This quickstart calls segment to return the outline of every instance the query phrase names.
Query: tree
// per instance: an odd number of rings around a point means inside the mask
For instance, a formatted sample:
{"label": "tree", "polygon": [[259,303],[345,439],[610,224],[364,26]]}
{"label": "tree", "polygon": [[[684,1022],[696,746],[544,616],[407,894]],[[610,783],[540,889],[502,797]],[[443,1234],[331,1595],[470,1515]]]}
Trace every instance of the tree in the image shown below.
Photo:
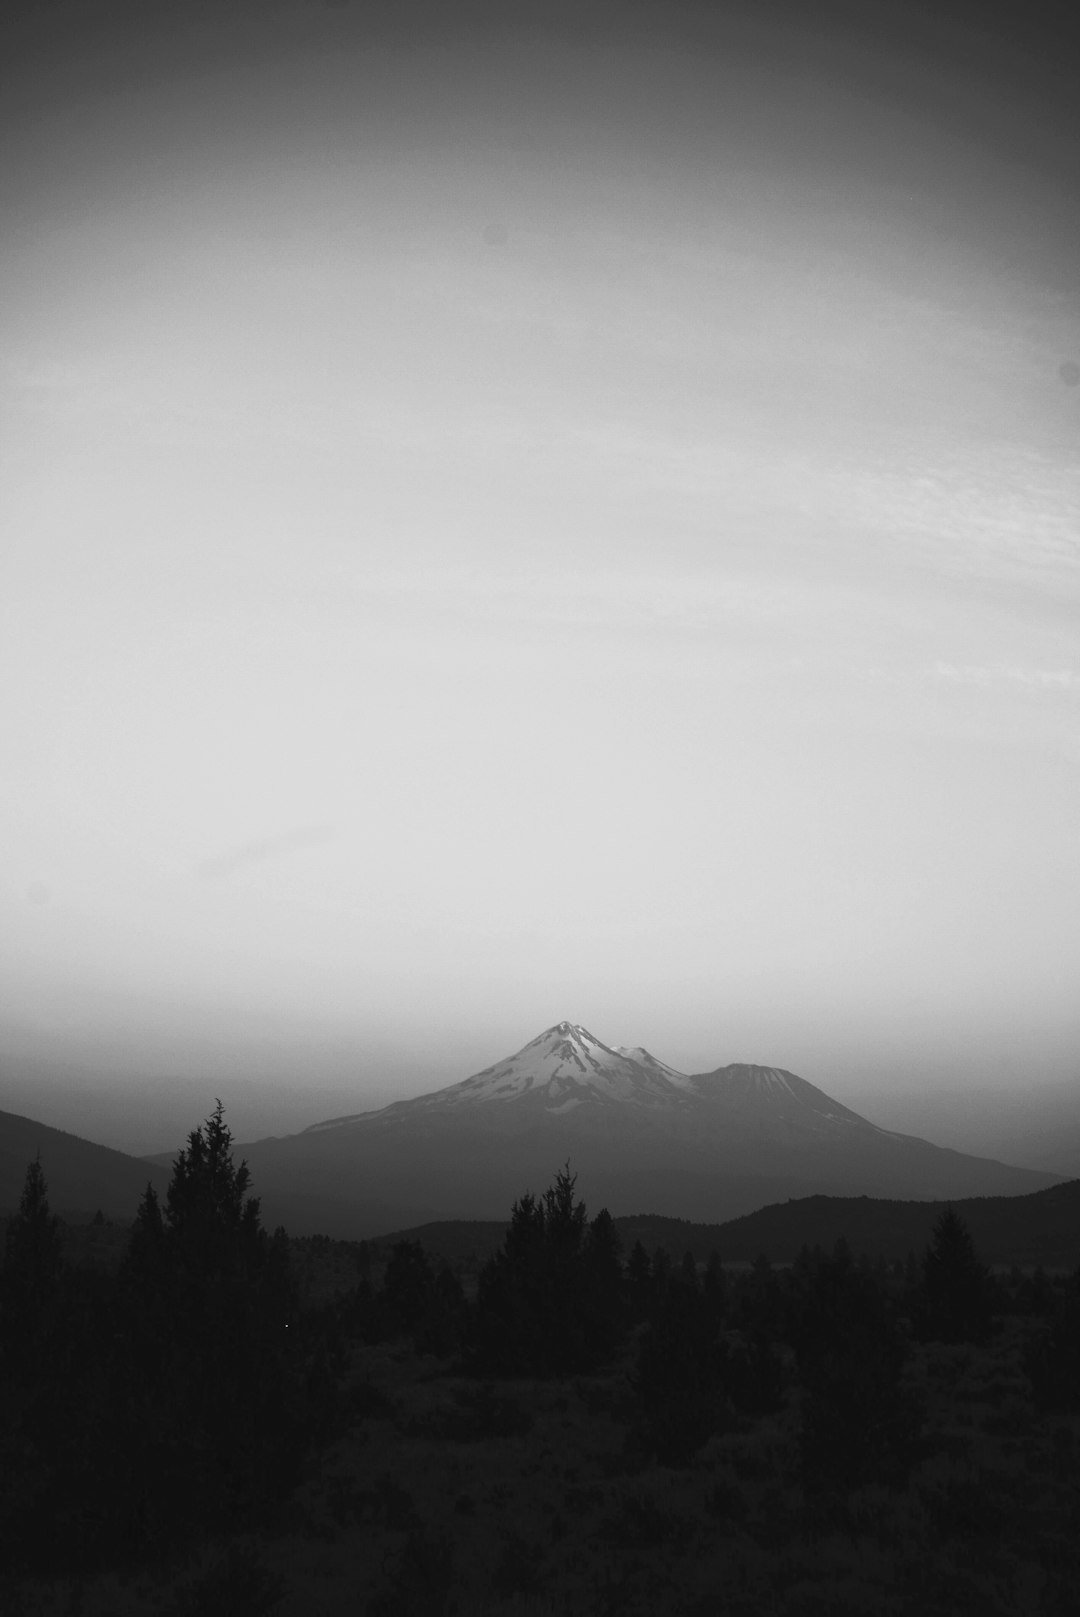
{"label": "tree", "polygon": [[991,1295],[988,1272],[978,1259],[968,1227],[952,1206],[947,1206],[935,1223],[931,1243],[924,1253],[920,1288],[916,1295],[916,1330],[923,1339],[954,1343],[985,1340],[991,1328]]}
{"label": "tree", "polygon": [[129,1441],[153,1483],[144,1490],[143,1525],[149,1536],[194,1519],[222,1519],[254,1509],[292,1486],[304,1445],[304,1379],[295,1337],[286,1327],[295,1305],[284,1230],[269,1236],[260,1226],[258,1198],[248,1195],[250,1176],[245,1163],[233,1164],[232,1140],[219,1100],[209,1118],[189,1135],[187,1147],[177,1155],[163,1210],[150,1184],[141,1200],[121,1276],[127,1353]]}
{"label": "tree", "polygon": [[478,1285],[474,1363],[476,1368],[512,1374],[563,1374],[593,1368],[610,1354],[622,1331],[622,1280],[618,1241],[610,1215],[604,1209],[589,1225],[585,1204],[575,1199],[576,1178],[566,1164],[539,1201],[529,1192],[514,1203],[503,1247],[482,1269]]}
{"label": "tree", "polygon": [[[261,1229],[245,1166],[234,1167],[221,1103],[177,1159],[164,1208],[148,1184],[119,1276],[62,1266],[59,1233],[48,1207],[40,1164],[31,1165],[19,1214],[10,1227],[0,1293],[4,1373],[14,1370],[8,1342],[18,1342],[22,1366],[14,1397],[0,1397],[0,1565],[58,1573],[87,1571],[129,1557],[190,1545],[199,1530],[224,1531],[257,1522],[295,1486],[308,1443],[337,1428],[334,1366],[286,1323],[295,1315],[284,1230],[269,1236]],[[28,1333],[29,1308],[37,1320],[36,1335]]]}
{"label": "tree", "polygon": [[6,1235],[4,1264],[0,1281],[0,1320],[4,1360],[8,1368],[19,1377],[35,1371],[64,1262],[58,1219],[50,1212],[44,1175],[39,1156],[28,1164],[18,1213],[9,1224]]}
{"label": "tree", "polygon": [[232,1161],[232,1136],[223,1119],[224,1106],[219,1099],[204,1125],[189,1134],[187,1149],[177,1154],[166,1200],[165,1221],[173,1239],[173,1250],[183,1253],[190,1261],[215,1265],[238,1260],[258,1261],[260,1227],[259,1198],[247,1196],[251,1175],[244,1160],[237,1168]]}

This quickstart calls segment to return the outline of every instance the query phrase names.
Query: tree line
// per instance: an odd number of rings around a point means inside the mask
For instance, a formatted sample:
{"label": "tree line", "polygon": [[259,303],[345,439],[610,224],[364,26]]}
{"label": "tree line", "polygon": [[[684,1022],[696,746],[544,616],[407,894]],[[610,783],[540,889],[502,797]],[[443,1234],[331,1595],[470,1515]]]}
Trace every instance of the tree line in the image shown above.
{"label": "tree line", "polygon": [[[983,1342],[1007,1308],[1042,1317],[1026,1364],[1038,1405],[1080,1410],[1080,1273],[1058,1287],[1036,1273],[1005,1284],[982,1266],[960,1214],[947,1208],[923,1257],[891,1265],[858,1260],[843,1240],[830,1252],[806,1248],[788,1270],[762,1259],[743,1272],[636,1246],[625,1255],[606,1209],[589,1219],[568,1164],[539,1198],[527,1192],[513,1206],[502,1246],[481,1270],[474,1298],[416,1242],[397,1242],[379,1279],[362,1272],[347,1293],[319,1307],[302,1307],[285,1230],[265,1231],[246,1164],[236,1162],[220,1102],[176,1158],[164,1205],[148,1185],[116,1274],[66,1264],[41,1165],[30,1163],[18,1215],[9,1223],[0,1278],[0,1563],[25,1572],[90,1571],[167,1553],[199,1531],[218,1533],[272,1522],[294,1491],[311,1452],[365,1414],[374,1394],[345,1375],[351,1345],[401,1338],[481,1381],[590,1375],[624,1358],[634,1401],[627,1445],[647,1463],[686,1465],[714,1432],[775,1410],[793,1390],[800,1407],[800,1464],[808,1495],[827,1500],[868,1482],[901,1487],[920,1454],[922,1414],[904,1374],[915,1341]],[[500,1404],[487,1395],[469,1405],[476,1421],[499,1424]]]}

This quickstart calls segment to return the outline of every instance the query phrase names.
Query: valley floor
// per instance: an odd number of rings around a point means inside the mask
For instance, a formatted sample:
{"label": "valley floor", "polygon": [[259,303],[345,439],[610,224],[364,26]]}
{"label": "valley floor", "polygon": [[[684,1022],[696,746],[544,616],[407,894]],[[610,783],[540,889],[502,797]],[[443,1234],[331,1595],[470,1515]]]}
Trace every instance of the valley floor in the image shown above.
{"label": "valley floor", "polygon": [[0,1580],[0,1605],[8,1617],[210,1617],[613,1617],[846,1617],[949,1617],[1071,1613],[1080,1576],[1080,1416],[1037,1414],[1022,1358],[1032,1320],[1006,1317],[986,1346],[917,1344],[905,1373],[924,1401],[926,1417],[922,1452],[904,1488],[864,1487],[843,1498],[806,1497],[798,1472],[799,1393],[791,1386],[779,1411],[760,1417],[736,1416],[682,1468],[664,1468],[635,1455],[630,1380],[634,1343],[606,1375],[560,1381],[476,1381],[397,1342],[353,1347],[346,1382],[347,1429],[315,1461],[272,1532],[206,1545],[171,1567],[56,1582]]}

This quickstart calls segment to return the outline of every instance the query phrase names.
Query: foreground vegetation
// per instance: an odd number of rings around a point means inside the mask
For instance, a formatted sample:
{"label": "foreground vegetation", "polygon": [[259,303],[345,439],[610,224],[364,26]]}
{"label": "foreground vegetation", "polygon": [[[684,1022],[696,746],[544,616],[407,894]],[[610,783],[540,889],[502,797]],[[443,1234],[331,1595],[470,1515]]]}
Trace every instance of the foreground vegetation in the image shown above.
{"label": "foreground vegetation", "polygon": [[1064,1613],[1074,1610],[1080,1560],[1080,1279],[987,1274],[957,1213],[945,1211],[925,1252],[892,1265],[807,1246],[790,1268],[733,1267],[620,1245],[606,1212],[589,1219],[567,1168],[542,1197],[516,1202],[500,1251],[467,1283],[410,1240],[385,1248],[265,1233],[219,1107],[179,1157],[163,1208],[149,1189],[130,1232],[99,1222],[72,1241],[49,1214],[41,1165],[30,1164],[20,1215],[8,1227],[0,1291],[0,1608],[6,1613],[354,1616],[677,1614]]}

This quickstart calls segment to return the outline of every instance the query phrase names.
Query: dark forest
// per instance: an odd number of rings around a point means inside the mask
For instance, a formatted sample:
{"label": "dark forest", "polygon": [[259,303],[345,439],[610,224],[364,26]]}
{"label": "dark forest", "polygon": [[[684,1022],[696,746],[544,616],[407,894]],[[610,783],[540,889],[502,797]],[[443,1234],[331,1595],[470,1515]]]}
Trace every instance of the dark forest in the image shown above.
{"label": "dark forest", "polygon": [[941,1212],[928,1245],[903,1260],[867,1259],[842,1238],[830,1251],[807,1244],[790,1265],[736,1264],[636,1245],[626,1252],[606,1210],[590,1217],[568,1164],[541,1196],[522,1189],[497,1252],[472,1269],[433,1258],[417,1240],[357,1244],[267,1232],[219,1104],[177,1157],[163,1204],[149,1186],[130,1228],[98,1219],[73,1231],[51,1214],[41,1163],[29,1163],[19,1214],[8,1221],[0,1295],[0,1605],[15,1613],[370,1613],[372,1617],[449,1613],[994,1613],[1071,1611],[1080,1564],[1080,1276],[984,1267],[959,1209]]}

